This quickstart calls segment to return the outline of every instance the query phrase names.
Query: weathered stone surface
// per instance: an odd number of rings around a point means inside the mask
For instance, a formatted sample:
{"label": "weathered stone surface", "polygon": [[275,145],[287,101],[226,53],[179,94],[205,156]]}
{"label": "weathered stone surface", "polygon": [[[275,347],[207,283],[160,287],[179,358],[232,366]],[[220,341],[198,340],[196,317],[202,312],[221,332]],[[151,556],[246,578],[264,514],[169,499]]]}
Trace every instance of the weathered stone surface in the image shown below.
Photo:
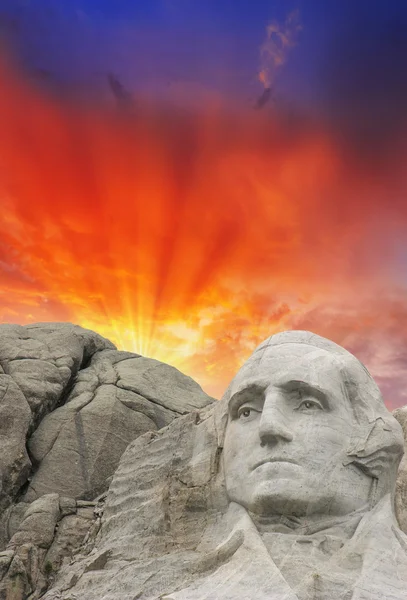
{"label": "weathered stone surface", "polygon": [[71,558],[73,554],[80,546],[84,540],[92,525],[94,520],[94,515],[92,510],[89,514],[81,514],[69,515],[63,518],[60,522],[52,544],[45,557],[45,564],[50,565],[53,572],[57,571],[62,563],[63,559],[67,557]]}
{"label": "weathered stone surface", "polygon": [[59,401],[62,393],[71,379],[83,365],[89,361],[93,354],[104,349],[116,349],[112,343],[94,332],[68,323],[40,323],[26,326],[12,325],[0,325],[0,363],[5,373],[10,375],[24,394],[30,406],[34,424],[39,421],[42,416],[54,408]]}
{"label": "weathered stone surface", "polygon": [[59,498],[58,494],[49,494],[41,497],[31,504],[26,510],[23,518],[18,529],[9,542],[8,547],[12,549],[25,544],[32,544],[41,548],[49,548],[54,538],[55,529],[56,525],[60,518]]}
{"label": "weathered stone surface", "polygon": [[117,386],[132,391],[154,403],[180,414],[184,414],[201,408],[209,404],[207,396],[193,379],[184,375],[173,367],[153,359],[141,357],[137,360],[131,359],[118,363],[116,368],[118,376]]}
{"label": "weathered stone surface", "polygon": [[[163,427],[185,411],[182,401],[191,406],[202,407],[213,402],[195,382],[175,369],[157,361],[134,356],[129,353],[109,350],[100,352],[92,358],[89,368],[81,371],[65,405],[45,417],[29,441],[28,445],[31,457],[39,466],[24,497],[24,501],[32,501],[43,494],[55,491],[61,495],[77,498],[93,498],[107,487],[106,482],[112,476],[127,445],[142,433]],[[151,383],[151,389],[145,382],[154,382],[152,373],[157,375],[156,385]],[[134,381],[143,382],[136,386]],[[165,390],[164,377],[167,385]]]}
{"label": "weathered stone surface", "polygon": [[14,556],[14,551],[10,550],[8,550],[0,553],[0,580],[2,579],[7,572]]}
{"label": "weathered stone surface", "polygon": [[[81,410],[72,410],[69,403],[56,411],[43,421],[29,445],[30,452],[41,463],[25,496],[25,501],[31,501],[44,494],[55,491],[61,495],[77,498],[85,497],[92,498],[105,488],[107,478],[112,475],[124,450],[131,441],[146,431],[157,429],[156,423],[143,414],[132,411],[115,398],[115,387],[109,384],[99,386],[91,402],[83,406]],[[58,435],[51,448],[43,455],[39,452],[35,441],[40,440],[43,432],[46,440],[48,422],[52,421],[52,428],[62,412]]]}
{"label": "weathered stone surface", "polygon": [[[397,519],[401,529],[407,534],[407,454],[406,450],[400,464],[398,474],[396,486],[396,490],[395,507]],[[394,415],[402,427],[405,440],[405,450],[407,447],[407,406],[406,406],[394,411]]]}
{"label": "weathered stone surface", "polygon": [[77,508],[77,503],[75,499],[74,498],[64,497],[60,497],[59,500],[59,505],[61,514],[61,518],[72,514],[76,514]]}
{"label": "weathered stone surface", "polygon": [[20,583],[24,583],[24,591],[22,596],[22,600],[28,597],[32,600],[41,596],[47,590],[47,579],[41,569],[43,563],[46,550],[40,548],[34,544],[30,543],[26,543],[16,548],[12,563],[7,578],[9,583],[13,583],[11,574],[13,569],[13,564],[17,564]]}
{"label": "weathered stone surface", "polygon": [[[93,332],[67,323],[45,323],[25,326],[0,324],[0,436],[3,444],[0,456],[1,481],[0,498],[0,541],[3,547],[7,525],[4,511],[31,477],[31,482],[22,500],[30,503],[44,494],[55,493],[74,498],[93,498],[106,487],[127,444],[142,433],[165,426],[174,418],[194,407],[202,407],[212,401],[195,382],[168,365],[127,352],[117,351],[112,343]],[[26,442],[29,435],[28,445],[30,456],[26,453]]]}
{"label": "weathered stone surface", "polygon": [[[329,341],[305,332],[290,332],[272,337],[259,347],[232,382],[222,401],[214,404],[196,384],[168,365],[100,345],[99,341],[84,342],[86,330],[75,329],[64,355],[60,333],[51,360],[44,339],[53,334],[52,324],[40,325],[34,340],[24,327],[17,332],[26,345],[21,355],[1,343],[2,329],[0,325],[0,375],[8,378],[26,410],[26,422],[5,420],[5,432],[20,428],[16,438],[21,448],[27,436],[32,469],[28,457],[13,485],[6,479],[8,494],[5,505],[17,495],[20,502],[3,510],[0,532],[9,545],[0,555],[0,600],[102,600],[282,600],[401,600],[407,597],[407,540],[396,524],[392,499],[402,446],[401,428],[383,406],[381,395],[367,371],[348,352]],[[398,471],[395,504],[400,526],[407,529],[407,470],[404,458]],[[31,385],[17,384],[20,374],[18,363],[30,365],[35,361],[53,365],[44,369],[44,387],[29,366]],[[71,374],[58,392],[55,368],[67,368]],[[407,408],[394,412],[406,435]],[[98,492],[106,489],[113,477],[106,499],[94,500]],[[6,338],[17,333],[13,326],[5,326]],[[1,473],[14,472],[7,461]],[[23,495],[19,490],[24,483],[28,489]],[[15,452],[12,464],[18,466]]]}
{"label": "weathered stone surface", "polygon": [[[206,525],[210,522],[213,509],[208,498],[208,493],[217,469],[217,437],[212,413],[211,408],[208,418],[193,413],[176,420],[170,426],[155,433],[147,433],[131,444],[123,456],[108,493],[102,527],[96,540],[96,546],[89,555],[63,569],[55,589],[47,594],[46,598],[78,598],[89,599],[106,597],[110,600],[149,596],[150,591],[156,593],[157,598],[168,589],[165,585],[170,576],[171,569],[182,570],[183,560],[188,553],[185,548],[192,550],[198,544]],[[179,547],[169,565],[163,559],[167,550]],[[102,557],[105,564],[102,569],[95,569]],[[122,574],[121,579],[114,576],[119,570]],[[192,471],[189,467],[191,459],[194,466]]]}
{"label": "weathered stone surface", "polygon": [[30,506],[30,503],[20,502],[10,507],[7,520],[7,540],[10,540],[13,536],[18,530],[23,520],[28,507]]}
{"label": "weathered stone surface", "polygon": [[25,511],[18,528],[12,537],[5,552],[0,553],[0,599],[16,598],[18,600],[35,600],[44,594],[64,560],[69,562],[74,554],[84,542],[93,539],[100,527],[100,517],[103,511],[103,499],[90,502],[78,501],[68,498],[62,498],[55,494],[43,496],[27,506],[20,502],[21,508],[25,507]]}
{"label": "weathered stone surface", "polygon": [[14,380],[8,375],[0,373],[0,438],[1,442],[0,463],[0,513],[4,510],[12,501],[18,491],[27,479],[31,465],[26,449],[26,438],[31,419],[31,412],[28,404],[22,392]]}
{"label": "weathered stone surface", "polygon": [[[113,349],[115,345],[95,333],[67,323],[24,325],[0,325],[0,438],[1,442],[0,463],[1,486],[0,491],[0,508],[1,514],[13,500],[26,482],[31,470],[31,463],[26,451],[26,439],[44,415],[54,409],[56,405],[64,400],[64,396],[81,366],[89,361],[93,354],[103,349]],[[0,541],[3,545],[4,522],[0,527]]]}
{"label": "weathered stone surface", "polygon": [[[112,343],[95,333],[70,324],[47,323],[28,326],[0,325],[0,550],[6,548],[0,555],[0,599],[34,600],[43,594],[63,561],[68,560],[84,541],[86,551],[90,551],[100,528],[104,500],[91,501],[108,487],[122,454],[130,442],[147,431],[155,431],[189,410],[191,406],[202,408],[214,402],[192,380],[173,368],[151,359],[145,359],[133,353],[117,351]],[[103,562],[100,558],[88,570],[95,570]]]}
{"label": "weathered stone surface", "polygon": [[14,554],[8,567],[6,575],[0,582],[0,598],[7,600],[24,600],[32,590],[31,586],[29,585],[28,576],[23,562],[17,554]]}
{"label": "weathered stone surface", "polygon": [[45,598],[49,600],[214,600],[391,600],[404,600],[407,596],[407,538],[396,524],[393,503],[397,469],[404,448],[401,427],[384,406],[380,393],[368,372],[353,356],[333,343],[306,332],[290,332],[273,336],[258,348],[232,382],[220,403],[178,419],[160,431],[147,433],[131,443],[123,455],[108,492],[101,527],[89,553],[77,556],[72,564],[64,566]]}

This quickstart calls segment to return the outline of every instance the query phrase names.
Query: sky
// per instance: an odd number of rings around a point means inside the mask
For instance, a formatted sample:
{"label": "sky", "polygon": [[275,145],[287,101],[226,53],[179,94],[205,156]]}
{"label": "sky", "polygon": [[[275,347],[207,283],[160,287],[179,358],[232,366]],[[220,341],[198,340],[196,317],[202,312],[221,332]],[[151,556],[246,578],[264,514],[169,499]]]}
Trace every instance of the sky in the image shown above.
{"label": "sky", "polygon": [[0,322],[20,323],[68,321],[96,330],[119,347],[170,363],[195,379],[210,394],[220,398],[232,376],[264,338],[286,329],[306,329],[330,338],[353,352],[372,372],[390,409],[407,404],[407,198],[407,3],[395,0],[256,0],[104,0],[2,0],[0,7],[0,190],[2,211],[0,221]]}

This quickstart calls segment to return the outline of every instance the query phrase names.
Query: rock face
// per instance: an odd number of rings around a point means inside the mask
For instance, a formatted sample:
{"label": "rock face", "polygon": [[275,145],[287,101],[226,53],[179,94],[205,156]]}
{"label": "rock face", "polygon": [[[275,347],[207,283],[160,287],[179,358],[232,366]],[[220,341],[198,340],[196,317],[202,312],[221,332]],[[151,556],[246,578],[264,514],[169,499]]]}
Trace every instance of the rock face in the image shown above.
{"label": "rock face", "polygon": [[67,323],[45,323],[27,326],[0,325],[0,461],[1,477],[0,500],[0,552],[0,598],[17,600],[28,597],[40,597],[65,556],[70,556],[87,534],[90,539],[100,525],[101,500],[128,444],[143,433],[160,429],[177,417],[208,405],[213,402],[193,380],[168,365],[132,353],[118,351],[112,343],[93,332]]}
{"label": "rock face", "polygon": [[[399,467],[396,487],[395,506],[397,519],[401,529],[407,533],[407,450],[402,459]],[[407,405],[405,407],[395,410],[393,414],[402,427],[405,441],[405,450],[407,447]]]}
{"label": "rock face", "polygon": [[99,492],[106,488],[106,480],[114,473],[123,452],[130,442],[144,432],[158,429],[170,423],[174,418],[191,410],[205,406],[210,400],[196,383],[172,367],[154,360],[115,350],[102,350],[93,356],[88,367],[80,371],[66,403],[45,417],[29,440],[28,445],[31,458],[38,466],[23,501],[32,501],[44,494],[55,491],[63,496],[92,499]]}
{"label": "rock face", "polygon": [[401,426],[385,408],[379,390],[365,368],[352,355],[331,342],[307,332],[288,332],[274,336],[260,346],[234,379],[220,403],[181,417],[157,432],[148,432],[131,443],[124,453],[110,485],[99,530],[69,565],[64,565],[44,597],[48,600],[275,600],[390,600],[404,600],[407,596],[407,538],[399,528],[394,517],[393,496],[398,465],[404,448]]}
{"label": "rock face", "polygon": [[[407,530],[407,476],[404,462],[399,466],[406,426],[406,408],[395,411],[395,418],[386,410],[378,388],[365,368],[343,348],[307,332],[287,332],[271,337],[256,350],[231,383],[221,402],[215,403],[191,379],[158,361],[119,351],[98,335],[68,324],[48,324],[33,326],[34,332],[15,326],[5,326],[9,356],[15,356],[10,339],[45,340],[50,333],[62,349],[65,333],[74,357],[63,383],[52,369],[44,370],[44,386],[39,385],[41,369],[30,368],[37,391],[35,395],[9,374],[11,361],[2,350],[0,365],[8,378],[3,397],[12,393],[28,411],[16,414],[9,400],[3,430],[8,432],[3,482],[2,547],[0,554],[0,600],[240,600],[401,600],[407,598],[407,539],[395,521],[393,499],[401,529]],[[42,356],[21,359],[56,364],[56,359]]]}
{"label": "rock face", "polygon": [[85,366],[94,354],[102,350],[115,348],[113,344],[93,332],[67,324],[49,324],[24,326],[12,325],[0,325],[0,434],[4,450],[1,454],[0,463],[1,472],[0,507],[2,511],[13,501],[26,482],[31,470],[31,462],[26,450],[26,441],[41,421],[43,417],[55,409],[63,401],[79,370]]}

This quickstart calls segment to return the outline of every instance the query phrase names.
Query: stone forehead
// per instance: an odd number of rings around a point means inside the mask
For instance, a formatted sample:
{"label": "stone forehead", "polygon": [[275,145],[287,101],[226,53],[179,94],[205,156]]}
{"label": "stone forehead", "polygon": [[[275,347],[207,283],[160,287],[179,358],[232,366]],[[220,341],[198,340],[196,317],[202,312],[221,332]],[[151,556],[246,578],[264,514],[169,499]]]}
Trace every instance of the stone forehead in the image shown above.
{"label": "stone forehead", "polygon": [[328,339],[308,331],[296,330],[282,332],[269,337],[257,347],[252,355],[253,358],[259,353],[263,355],[267,350],[272,348],[286,344],[302,344],[323,350],[325,350],[330,353],[337,354],[344,356],[353,356],[349,351]]}
{"label": "stone forehead", "polygon": [[331,341],[316,335],[309,332],[295,331],[289,331],[271,337],[264,341],[253,353],[240,369],[235,378],[239,379],[249,377],[251,373],[257,372],[260,370],[267,369],[273,366],[273,370],[278,369],[279,363],[283,366],[287,359],[291,360],[300,359],[309,354],[316,366],[317,361],[325,370],[327,366],[339,368],[344,365],[345,360],[347,362],[351,361],[355,367],[365,370],[362,364],[349,352]]}
{"label": "stone forehead", "polygon": [[295,344],[288,344],[278,354],[270,352],[251,357],[241,368],[230,383],[230,393],[234,393],[243,386],[255,381],[278,381],[282,376],[283,380],[287,377],[306,382],[323,388],[334,389],[342,388],[344,383],[343,372],[343,363],[336,357],[331,355],[324,350],[310,346]]}
{"label": "stone forehead", "polygon": [[297,377],[311,378],[312,383],[323,386],[327,384],[338,386],[347,382],[355,389],[359,390],[359,401],[368,404],[365,408],[372,416],[376,411],[384,408],[383,400],[375,382],[365,366],[351,353],[337,344],[327,339],[307,331],[293,330],[273,335],[260,344],[239,370],[231,381],[223,397],[228,405],[230,396],[248,380],[259,377],[279,376],[280,366],[282,377],[292,363]]}

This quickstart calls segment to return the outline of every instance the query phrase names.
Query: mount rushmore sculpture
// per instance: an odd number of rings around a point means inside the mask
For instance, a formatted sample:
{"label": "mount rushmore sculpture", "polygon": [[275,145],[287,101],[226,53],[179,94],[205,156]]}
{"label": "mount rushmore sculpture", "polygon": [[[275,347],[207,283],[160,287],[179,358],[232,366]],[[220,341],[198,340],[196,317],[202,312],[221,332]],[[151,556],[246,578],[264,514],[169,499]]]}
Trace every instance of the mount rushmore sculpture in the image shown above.
{"label": "mount rushmore sculpture", "polygon": [[157,433],[140,436],[125,452],[109,489],[102,524],[91,552],[78,555],[73,563],[64,567],[46,598],[72,600],[295,600],[401,600],[407,598],[407,538],[398,525],[394,515],[394,495],[398,466],[403,453],[403,435],[399,423],[385,408],[380,391],[365,367],[349,352],[330,341],[308,332],[290,331],[272,336],[258,347],[232,381],[221,401],[177,420]]}
{"label": "mount rushmore sculpture", "polygon": [[[13,595],[13,578],[9,576],[4,587],[9,598],[60,600],[402,600],[407,599],[407,537],[400,528],[395,515],[395,500],[398,507],[399,522],[403,522],[404,483],[395,487],[404,445],[402,426],[385,407],[380,391],[368,371],[353,355],[335,343],[307,331],[289,331],[273,335],[262,343],[234,377],[220,402],[213,402],[192,386],[189,413],[170,418],[158,428],[142,433],[128,445],[115,471],[105,499],[95,506],[95,519],[78,551],[64,558],[60,571],[48,569],[46,585],[32,585],[29,595]],[[28,551],[9,546],[0,556],[0,571],[7,562],[9,575],[17,555],[30,573]],[[47,494],[29,505],[26,514],[32,517],[34,504],[57,494]],[[143,391],[154,407],[163,401]],[[138,367],[134,362],[121,369],[122,374]],[[131,389],[139,394],[141,377]],[[53,546],[41,556],[51,559]],[[106,381],[107,366],[99,369]],[[91,359],[98,365],[101,357]]]}

